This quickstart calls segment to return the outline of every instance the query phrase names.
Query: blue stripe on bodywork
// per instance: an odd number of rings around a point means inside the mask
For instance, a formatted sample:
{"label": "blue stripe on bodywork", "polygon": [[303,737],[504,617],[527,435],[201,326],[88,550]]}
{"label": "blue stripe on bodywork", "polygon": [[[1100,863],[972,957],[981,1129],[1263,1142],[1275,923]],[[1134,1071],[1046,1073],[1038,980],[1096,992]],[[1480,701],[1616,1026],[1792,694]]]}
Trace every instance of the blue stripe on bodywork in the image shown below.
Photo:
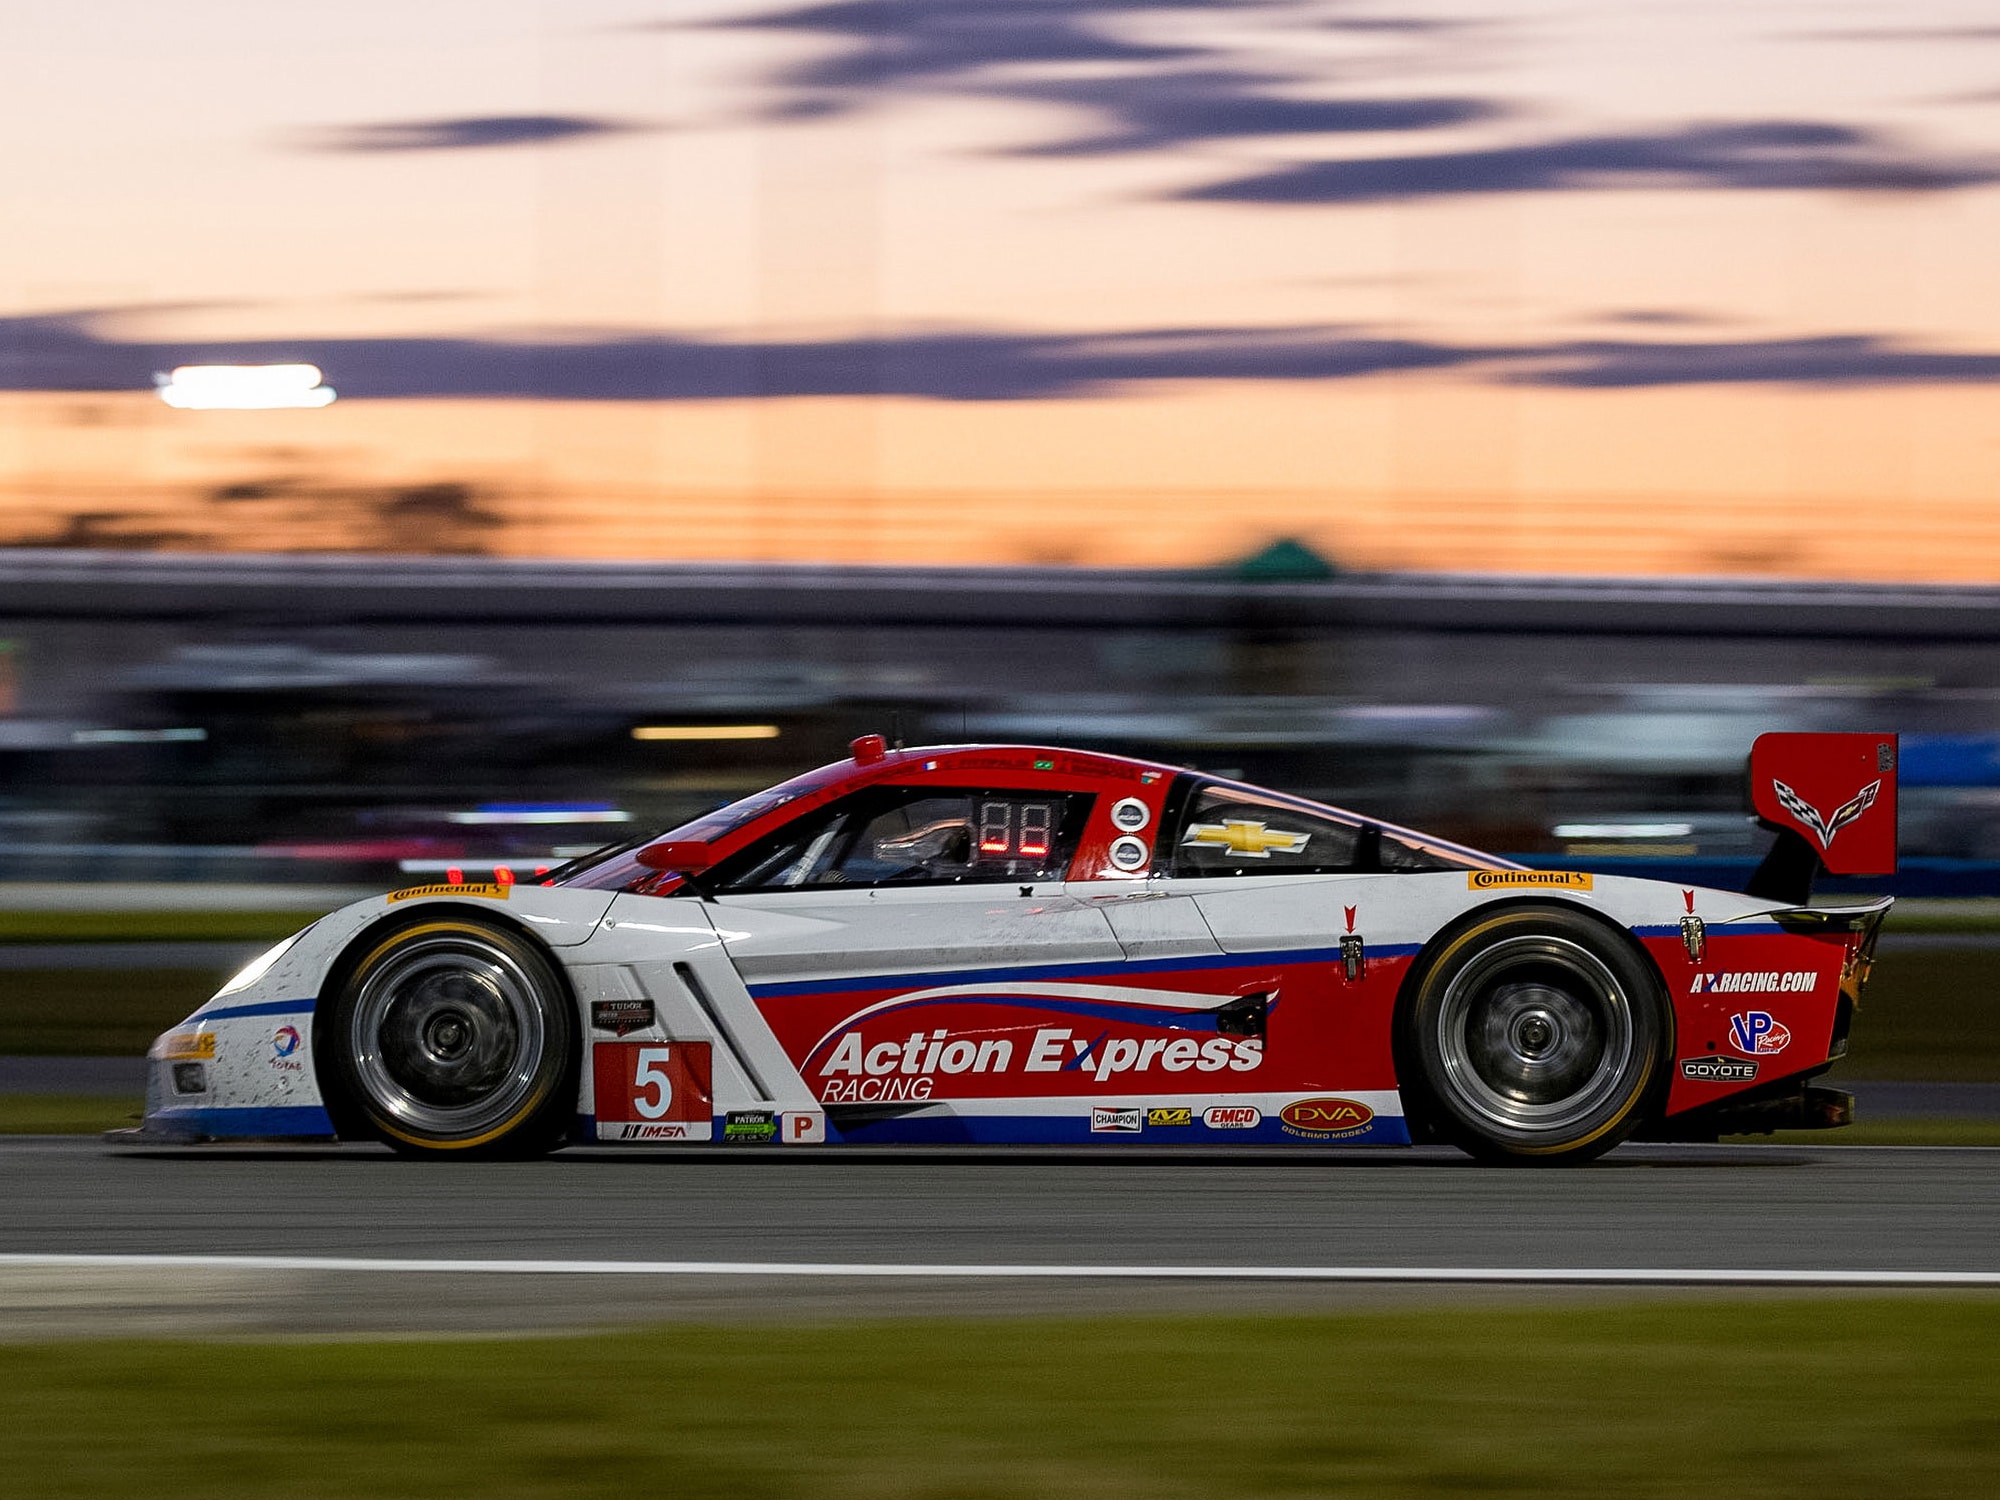
{"label": "blue stripe on bodywork", "polygon": [[191,1019],[210,1020],[268,1015],[311,1014],[316,1008],[316,1000],[309,997],[303,999],[257,1002],[198,1010]]}
{"label": "blue stripe on bodywork", "polygon": [[209,1137],[332,1137],[335,1133],[330,1117],[322,1106],[205,1107],[163,1109],[147,1117],[147,1125]]}
{"label": "blue stripe on bodywork", "polygon": [[[1306,962],[1340,963],[1342,959],[1337,947],[1127,961],[1116,957],[1093,962],[877,975],[853,978],[780,982],[748,985],[751,995],[762,998],[993,982],[1023,982],[1098,979],[1113,982],[1129,976],[1206,970],[1251,968]],[[1374,946],[1369,951],[1370,958],[1389,958],[1416,954],[1420,944]]]}

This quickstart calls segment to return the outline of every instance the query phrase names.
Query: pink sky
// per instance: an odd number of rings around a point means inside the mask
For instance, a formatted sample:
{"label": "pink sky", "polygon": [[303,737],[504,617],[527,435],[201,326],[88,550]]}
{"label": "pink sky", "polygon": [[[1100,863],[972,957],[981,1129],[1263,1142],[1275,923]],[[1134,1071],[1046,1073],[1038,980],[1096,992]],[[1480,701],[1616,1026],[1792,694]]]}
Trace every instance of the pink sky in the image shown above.
{"label": "pink sky", "polygon": [[[1978,4],[1256,4],[1150,8],[1088,1],[893,0],[887,5],[353,3],[330,9],[194,2],[11,8],[0,20],[0,119],[15,145],[0,194],[0,536],[47,536],[80,510],[107,515],[98,532],[179,530],[186,545],[380,545],[325,521],[338,497],[458,482],[503,520],[481,543],[509,550],[962,561],[1204,562],[1291,533],[1363,565],[1759,571],[1989,579],[2000,561],[1981,519],[2000,486],[2000,21]],[[323,413],[170,412],[145,394],[154,366],[247,344],[247,356],[316,358],[344,399]],[[217,489],[268,487],[274,503],[219,515]]]}

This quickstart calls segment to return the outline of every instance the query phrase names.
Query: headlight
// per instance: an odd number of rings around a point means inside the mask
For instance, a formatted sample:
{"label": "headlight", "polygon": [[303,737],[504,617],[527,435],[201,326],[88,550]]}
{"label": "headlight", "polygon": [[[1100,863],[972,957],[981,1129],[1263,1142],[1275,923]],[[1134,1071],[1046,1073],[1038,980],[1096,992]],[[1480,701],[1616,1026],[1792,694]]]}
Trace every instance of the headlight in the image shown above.
{"label": "headlight", "polygon": [[301,932],[285,939],[251,961],[226,982],[211,998],[219,998],[236,993],[248,988],[262,978],[269,970],[304,934]]}

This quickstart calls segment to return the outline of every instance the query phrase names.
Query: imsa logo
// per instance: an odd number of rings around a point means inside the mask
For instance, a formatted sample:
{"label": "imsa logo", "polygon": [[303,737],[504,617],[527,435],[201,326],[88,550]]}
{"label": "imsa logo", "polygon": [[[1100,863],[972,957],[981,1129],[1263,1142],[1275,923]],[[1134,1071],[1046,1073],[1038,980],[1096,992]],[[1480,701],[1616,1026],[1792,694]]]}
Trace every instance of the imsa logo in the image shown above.
{"label": "imsa logo", "polygon": [[1309,1138],[1334,1139],[1349,1137],[1366,1131],[1374,1118],[1373,1109],[1358,1101],[1337,1097],[1319,1097],[1292,1102],[1280,1112],[1281,1128],[1288,1133]]}

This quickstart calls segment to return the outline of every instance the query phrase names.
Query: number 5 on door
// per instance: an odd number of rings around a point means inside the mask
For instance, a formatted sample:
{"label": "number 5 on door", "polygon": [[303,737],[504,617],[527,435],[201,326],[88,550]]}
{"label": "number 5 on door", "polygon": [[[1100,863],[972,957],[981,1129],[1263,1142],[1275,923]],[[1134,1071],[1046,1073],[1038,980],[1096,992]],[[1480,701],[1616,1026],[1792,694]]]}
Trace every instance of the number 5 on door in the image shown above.
{"label": "number 5 on door", "polygon": [[596,1136],[601,1141],[708,1141],[713,1137],[711,1048],[708,1042],[597,1042],[592,1047]]}

